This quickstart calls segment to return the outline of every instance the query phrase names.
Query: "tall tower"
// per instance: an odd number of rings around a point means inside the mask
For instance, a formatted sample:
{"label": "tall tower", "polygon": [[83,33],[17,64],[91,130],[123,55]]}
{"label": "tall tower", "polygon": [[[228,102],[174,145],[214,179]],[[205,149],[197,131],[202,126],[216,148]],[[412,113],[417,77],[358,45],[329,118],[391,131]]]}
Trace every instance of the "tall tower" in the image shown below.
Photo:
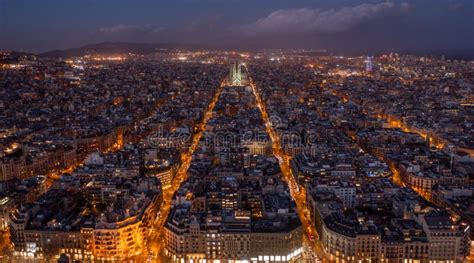
{"label": "tall tower", "polygon": [[242,83],[242,78],[241,65],[239,60],[233,60],[235,61],[231,61],[230,65],[229,78],[229,82],[231,85],[240,86]]}
{"label": "tall tower", "polygon": [[365,62],[366,62],[366,71],[368,72],[372,72],[373,70],[373,66],[372,57],[368,56]]}

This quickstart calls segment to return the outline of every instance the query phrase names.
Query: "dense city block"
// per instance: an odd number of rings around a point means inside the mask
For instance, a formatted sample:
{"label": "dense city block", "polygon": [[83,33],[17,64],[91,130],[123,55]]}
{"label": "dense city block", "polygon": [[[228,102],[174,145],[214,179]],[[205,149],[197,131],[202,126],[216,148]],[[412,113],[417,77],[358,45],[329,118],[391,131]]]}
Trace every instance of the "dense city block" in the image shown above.
{"label": "dense city block", "polygon": [[174,49],[161,49],[148,55],[128,53],[110,55],[92,54],[62,58],[53,58],[21,53],[0,53],[0,260],[50,262],[241,262],[466,262],[473,260],[474,188],[474,63],[437,57],[405,55],[392,53],[371,57],[344,57],[311,50],[268,50],[264,52],[194,51]]}

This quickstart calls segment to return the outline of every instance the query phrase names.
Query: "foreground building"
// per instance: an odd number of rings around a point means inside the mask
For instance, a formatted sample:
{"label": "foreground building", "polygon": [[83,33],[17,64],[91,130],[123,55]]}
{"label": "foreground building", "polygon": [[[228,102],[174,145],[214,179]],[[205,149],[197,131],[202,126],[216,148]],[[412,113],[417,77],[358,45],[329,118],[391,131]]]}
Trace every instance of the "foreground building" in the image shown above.
{"label": "foreground building", "polygon": [[[434,207],[413,192],[405,188],[401,188],[389,197],[386,194],[390,191],[385,191],[385,195],[391,206],[373,203],[370,208],[360,203],[356,208],[343,210],[344,204],[332,190],[314,192],[310,190],[308,197],[311,214],[325,251],[331,260],[342,262],[374,261],[379,262],[400,262],[400,260],[408,260],[423,262],[462,262],[469,253],[470,231],[470,226],[464,222],[454,221],[447,212]],[[371,201],[364,199],[365,203]],[[357,188],[367,187],[362,185]]]}
{"label": "foreground building", "polygon": [[151,224],[155,218],[161,202],[161,183],[157,177],[131,176],[126,172],[123,177],[106,175],[100,175],[82,172],[76,175],[63,175],[60,180],[55,182],[49,190],[33,203],[30,203],[18,208],[12,215],[10,221],[10,229],[11,239],[15,249],[14,255],[22,259],[35,258],[50,260],[61,255],[73,260],[99,261],[121,261],[134,258],[146,250],[148,231]]}
{"label": "foreground building", "polygon": [[172,259],[196,260],[194,261],[215,259],[224,260],[246,260],[250,262],[280,261],[291,262],[301,256],[302,228],[296,212],[295,204],[290,199],[281,181],[277,181],[275,177],[261,178],[253,178],[243,174],[229,175],[215,182],[188,181],[177,194],[173,202],[174,207],[167,221],[166,229],[167,252]]}

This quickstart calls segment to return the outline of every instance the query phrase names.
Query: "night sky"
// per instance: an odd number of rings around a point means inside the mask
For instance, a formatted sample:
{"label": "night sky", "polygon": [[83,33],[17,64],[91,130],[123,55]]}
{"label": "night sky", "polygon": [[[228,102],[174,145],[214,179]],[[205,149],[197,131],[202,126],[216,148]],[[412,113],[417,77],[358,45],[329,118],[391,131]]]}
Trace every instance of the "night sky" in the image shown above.
{"label": "night sky", "polygon": [[430,52],[459,52],[472,51],[474,47],[474,0],[407,0],[403,1],[315,0],[50,0],[0,0],[0,50],[21,50],[38,52],[61,48],[76,47],[87,44],[109,41],[191,44],[216,48],[318,48],[336,51],[369,53],[385,51]]}

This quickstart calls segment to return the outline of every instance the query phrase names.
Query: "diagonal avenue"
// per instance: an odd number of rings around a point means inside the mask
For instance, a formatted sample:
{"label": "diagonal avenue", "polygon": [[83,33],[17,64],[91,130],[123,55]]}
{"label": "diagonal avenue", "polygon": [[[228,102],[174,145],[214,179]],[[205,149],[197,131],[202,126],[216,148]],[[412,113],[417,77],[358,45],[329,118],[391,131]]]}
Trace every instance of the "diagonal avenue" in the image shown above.
{"label": "diagonal avenue", "polygon": [[283,177],[290,189],[291,196],[295,201],[297,206],[298,214],[306,234],[303,238],[305,251],[305,256],[309,263],[313,259],[318,260],[318,258],[326,262],[326,259],[324,251],[319,241],[315,240],[310,240],[309,236],[318,237],[318,236],[313,223],[308,217],[309,212],[307,208],[306,199],[306,192],[304,187],[299,186],[292,174],[290,167],[290,157],[284,154],[281,145],[279,136],[272,126],[272,123],[266,109],[266,104],[262,99],[258,88],[255,84],[250,75],[249,68],[245,66],[249,80],[249,84],[256,98],[257,105],[262,115],[263,120],[264,120],[267,133],[269,134],[272,142],[273,153],[279,161],[281,172],[282,170]]}
{"label": "diagonal avenue", "polygon": [[166,261],[166,258],[161,254],[164,250],[164,225],[170,211],[172,198],[174,194],[178,189],[183,181],[187,179],[187,173],[190,166],[193,154],[198,147],[207,123],[212,116],[212,113],[223,89],[225,85],[223,81],[217,88],[214,95],[206,110],[200,123],[196,125],[197,132],[193,133],[192,140],[190,147],[181,155],[181,164],[176,175],[173,179],[171,186],[163,190],[163,202],[159,214],[160,216],[156,219],[152,229],[150,229],[151,232],[149,242],[149,249],[152,254],[158,256],[160,262]]}

